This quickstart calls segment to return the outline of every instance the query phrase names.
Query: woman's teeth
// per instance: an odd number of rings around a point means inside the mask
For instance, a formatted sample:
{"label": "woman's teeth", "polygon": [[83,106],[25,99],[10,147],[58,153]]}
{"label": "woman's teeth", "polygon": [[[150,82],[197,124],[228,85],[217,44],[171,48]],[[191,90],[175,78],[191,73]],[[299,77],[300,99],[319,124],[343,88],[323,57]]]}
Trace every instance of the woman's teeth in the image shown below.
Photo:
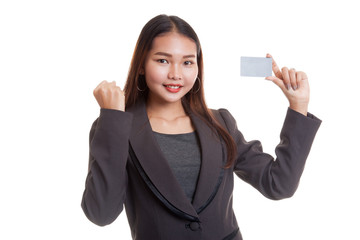
{"label": "woman's teeth", "polygon": [[179,86],[178,86],[166,85],[166,87],[174,89],[177,89],[181,87]]}

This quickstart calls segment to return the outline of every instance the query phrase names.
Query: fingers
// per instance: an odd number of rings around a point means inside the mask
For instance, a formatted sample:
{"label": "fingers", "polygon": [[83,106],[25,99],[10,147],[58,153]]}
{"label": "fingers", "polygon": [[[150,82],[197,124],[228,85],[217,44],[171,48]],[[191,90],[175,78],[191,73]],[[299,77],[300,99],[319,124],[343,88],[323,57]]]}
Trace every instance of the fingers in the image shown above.
{"label": "fingers", "polygon": [[303,72],[296,72],[296,83],[298,88],[300,88],[302,79],[303,79]]}
{"label": "fingers", "polygon": [[102,80],[104,81],[100,82],[94,90],[93,92],[94,94],[99,90],[97,89],[101,88],[101,86],[102,86],[106,83],[108,82],[106,80]]}
{"label": "fingers", "polygon": [[289,71],[285,66],[282,70],[283,71],[282,75],[283,74],[285,84],[288,90],[290,89],[290,87],[295,91],[300,88],[301,84],[302,84],[302,80],[307,79],[307,77],[305,73],[300,71],[297,71],[293,68],[292,67]]}
{"label": "fingers", "polygon": [[296,79],[298,87],[299,89],[301,86],[305,86],[305,84],[307,88],[308,86],[308,78],[305,72],[299,71],[298,73],[297,71],[296,78]]}
{"label": "fingers", "polygon": [[272,81],[277,85],[283,89],[281,90],[288,90],[292,89],[295,91],[299,89],[299,88],[308,84],[307,80],[307,76],[306,73],[299,71],[297,72],[294,68],[288,69],[287,67],[283,67],[281,71],[282,71],[282,75],[283,79],[273,76],[266,77],[265,79]]}
{"label": "fingers", "polygon": [[114,109],[124,111],[125,109],[125,98],[124,93],[121,89],[121,88],[117,86],[115,81],[109,82],[105,80],[104,80],[94,89],[93,93],[97,101],[101,108]]}
{"label": "fingers", "polygon": [[116,83],[115,81],[109,82],[107,80],[103,80],[94,90],[94,92],[96,92],[100,90],[100,89],[117,88]]}
{"label": "fingers", "polygon": [[298,87],[296,75],[296,72],[294,68],[291,68],[289,71],[290,83],[294,91],[296,91],[296,90]]}
{"label": "fingers", "polygon": [[[284,84],[287,90],[290,90],[291,87],[295,92],[297,88],[298,89],[301,83],[301,81],[300,79],[304,78],[302,74],[302,72],[298,77],[298,74],[294,68],[291,68],[290,71],[287,67],[283,67],[280,72],[280,69],[277,64],[273,58],[271,54],[267,54],[266,57],[271,58],[272,58],[272,69],[274,73],[277,78],[284,81]],[[271,79],[265,78],[269,80]]]}
{"label": "fingers", "polygon": [[286,85],[287,90],[289,90],[291,86],[290,81],[289,71],[287,67],[283,67],[281,71],[282,71],[282,74],[285,87]]}
{"label": "fingers", "polygon": [[271,58],[272,58],[272,69],[276,77],[280,78],[278,79],[283,79],[282,73],[281,72],[277,64],[273,58],[272,55],[268,54],[267,53],[266,57]]}
{"label": "fingers", "polygon": [[299,88],[300,82],[303,77],[302,76],[302,75],[297,72],[296,71],[294,68],[291,68],[290,71],[287,67],[283,67],[281,71],[282,73],[282,79],[287,90],[291,90],[289,89],[291,88],[295,91]]}

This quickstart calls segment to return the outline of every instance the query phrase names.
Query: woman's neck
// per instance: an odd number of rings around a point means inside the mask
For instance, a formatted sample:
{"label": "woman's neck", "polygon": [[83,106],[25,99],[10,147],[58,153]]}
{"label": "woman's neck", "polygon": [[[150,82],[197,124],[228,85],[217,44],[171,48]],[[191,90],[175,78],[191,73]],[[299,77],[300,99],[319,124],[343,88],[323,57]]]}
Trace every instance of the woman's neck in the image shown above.
{"label": "woman's neck", "polygon": [[147,103],[147,112],[151,127],[153,131],[161,133],[170,134],[180,134],[192,132],[196,129],[193,127],[190,117],[186,113],[182,105],[181,101],[176,102],[172,103],[164,103],[158,104],[154,101],[148,100]]}
{"label": "woman's neck", "polygon": [[170,120],[170,121],[180,117],[183,117],[187,115],[181,102],[182,101],[179,101],[171,103],[160,103],[149,98],[147,102],[147,113],[149,118],[156,117],[156,118],[160,118],[166,120]]}

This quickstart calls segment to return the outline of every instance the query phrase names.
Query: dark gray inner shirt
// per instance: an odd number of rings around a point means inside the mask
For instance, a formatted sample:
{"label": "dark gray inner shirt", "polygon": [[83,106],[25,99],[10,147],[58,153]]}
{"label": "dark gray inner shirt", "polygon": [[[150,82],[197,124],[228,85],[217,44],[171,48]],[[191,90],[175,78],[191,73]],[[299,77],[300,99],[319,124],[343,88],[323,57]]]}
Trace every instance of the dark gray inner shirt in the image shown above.
{"label": "dark gray inner shirt", "polygon": [[200,169],[201,161],[201,157],[200,146],[198,141],[196,132],[181,134],[166,134],[154,132],[154,134],[161,149],[170,166],[175,177],[184,191],[187,197],[192,201],[196,189],[197,181]]}

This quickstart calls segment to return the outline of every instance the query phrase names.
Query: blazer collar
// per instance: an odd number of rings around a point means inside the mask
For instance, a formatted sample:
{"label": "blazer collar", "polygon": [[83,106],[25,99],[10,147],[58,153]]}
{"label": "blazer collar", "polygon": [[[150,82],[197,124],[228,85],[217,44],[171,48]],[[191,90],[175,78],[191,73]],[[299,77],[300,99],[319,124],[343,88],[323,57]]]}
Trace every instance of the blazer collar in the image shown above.
{"label": "blazer collar", "polygon": [[130,143],[141,166],[151,181],[157,189],[173,206],[190,215],[197,217],[199,213],[210,203],[220,184],[222,179],[223,169],[224,153],[222,145],[211,129],[198,117],[192,113],[189,114],[198,134],[201,150],[201,166],[196,191],[195,191],[193,203],[188,199],[172,172],[167,161],[162,153],[160,148],[155,138],[147,115],[145,101],[140,101],[135,105],[125,111],[133,113],[133,124],[130,139]]}

